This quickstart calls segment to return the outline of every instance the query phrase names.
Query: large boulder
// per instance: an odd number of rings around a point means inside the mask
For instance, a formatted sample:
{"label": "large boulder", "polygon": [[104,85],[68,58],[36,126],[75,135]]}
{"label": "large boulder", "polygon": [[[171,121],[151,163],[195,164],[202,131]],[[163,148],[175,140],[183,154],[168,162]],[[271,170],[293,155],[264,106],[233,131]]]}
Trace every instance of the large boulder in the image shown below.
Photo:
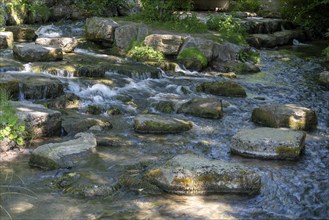
{"label": "large boulder", "polygon": [[146,175],[148,180],[166,192],[177,194],[199,194],[222,193],[233,193],[256,194],[260,192],[261,186],[261,178],[257,173],[250,169],[239,164],[230,163],[219,160],[210,160],[196,155],[186,154],[176,156],[163,165],[148,171]]}
{"label": "large boulder", "polygon": [[130,46],[133,41],[142,42],[148,34],[148,30],[147,26],[143,25],[136,25],[128,24],[116,28],[115,31],[115,45],[120,49],[125,50],[129,49]]}
{"label": "large boulder", "polygon": [[192,122],[190,122],[175,118],[176,117],[163,116],[152,114],[143,114],[136,116],[134,120],[134,130],[139,133],[161,134],[172,134],[179,133],[190,130],[193,126]]}
{"label": "large boulder", "polygon": [[196,89],[197,91],[206,93],[220,96],[239,97],[246,97],[246,93],[244,88],[238,84],[234,82],[230,81],[223,81],[221,82],[206,82],[202,83],[196,87]]}
{"label": "large boulder", "polygon": [[16,109],[16,113],[20,121],[26,126],[26,130],[32,135],[32,138],[46,137],[51,136],[59,136],[61,131],[61,114],[60,112],[48,109],[41,105],[22,102],[10,102],[14,109]]}
{"label": "large boulder", "polygon": [[13,33],[14,37],[14,41],[17,42],[30,42],[34,41],[37,37],[37,36],[34,29],[29,27],[15,26],[7,26],[5,29],[5,31],[8,31]]}
{"label": "large boulder", "polygon": [[209,63],[213,58],[213,48],[215,44],[214,41],[205,39],[203,38],[187,37],[184,42],[180,50],[180,53],[186,49],[189,48],[197,48],[207,59]]}
{"label": "large boulder", "polygon": [[62,52],[68,53],[73,52],[74,49],[78,46],[78,42],[77,39],[68,37],[61,37],[57,38],[37,38],[35,42],[37,44],[47,46],[55,46],[60,48],[64,51]]}
{"label": "large boulder", "polygon": [[232,43],[226,42],[222,44],[216,43],[213,48],[213,59],[212,59],[214,63],[223,63],[237,60],[238,56],[238,54],[246,48],[243,47]]}
{"label": "large boulder", "polygon": [[97,42],[107,43],[112,44],[114,40],[114,35],[115,29],[119,26],[116,22],[109,18],[93,17],[91,18],[87,18],[86,23],[86,36],[87,40],[89,40]]}
{"label": "large boulder", "polygon": [[81,156],[90,151],[97,146],[96,137],[91,133],[79,133],[74,136],[75,139],[64,142],[58,143],[52,143],[40,146],[33,151],[29,162],[30,166],[37,167],[47,170],[51,170],[61,168],[69,168],[75,166],[78,161],[81,160]]}
{"label": "large boulder", "polygon": [[178,35],[158,34],[153,34],[148,36],[147,36],[144,41],[145,45],[154,48],[154,49],[159,51],[166,55],[177,55],[184,41],[183,37]]}
{"label": "large boulder", "polygon": [[295,131],[287,129],[265,128],[257,128],[255,129],[247,129],[239,131],[231,140],[231,151],[238,154],[243,156],[256,158],[279,159],[294,159],[298,158],[304,147],[304,143],[306,135],[305,132],[299,131]]}
{"label": "large boulder", "polygon": [[27,100],[53,99],[63,95],[64,91],[63,83],[59,80],[53,77],[43,74],[25,73],[21,73],[13,72],[7,71],[9,72],[1,73],[0,71],[0,87],[5,89],[10,95],[12,100]]}
{"label": "large boulder", "polygon": [[177,113],[183,113],[199,117],[206,118],[218,119],[223,117],[223,112],[222,103],[218,99],[212,98],[193,98],[193,99],[185,103],[178,109]]}
{"label": "large boulder", "polygon": [[0,49],[13,48],[13,41],[14,43],[13,33],[11,32],[0,32]]}
{"label": "large boulder", "polygon": [[21,60],[28,62],[47,61],[54,61],[63,60],[63,54],[62,49],[58,47],[42,46],[37,44],[31,43],[26,43],[24,44],[15,44],[13,50],[15,56]]}
{"label": "large boulder", "polygon": [[328,88],[329,90],[329,71],[324,71],[320,73],[319,78],[319,83],[324,86]]}
{"label": "large boulder", "polygon": [[270,105],[259,107],[254,109],[252,113],[252,121],[256,123],[260,124],[264,126],[276,128],[281,127],[286,127],[297,130],[312,130],[316,129],[317,125],[317,115],[315,111],[308,108],[303,107],[292,104],[286,104],[284,105]]}

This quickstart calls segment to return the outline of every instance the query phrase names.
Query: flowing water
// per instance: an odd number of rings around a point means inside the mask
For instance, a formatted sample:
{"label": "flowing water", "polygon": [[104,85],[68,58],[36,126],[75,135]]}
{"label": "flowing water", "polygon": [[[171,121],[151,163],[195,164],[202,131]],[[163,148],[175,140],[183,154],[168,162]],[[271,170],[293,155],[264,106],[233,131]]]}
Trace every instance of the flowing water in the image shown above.
{"label": "flowing water", "polygon": [[[78,167],[74,168],[69,172],[87,172],[101,184],[114,184],[130,166],[131,176],[139,175],[140,170],[131,168],[138,163],[149,161],[156,164],[161,163],[178,154],[190,152],[213,159],[219,159],[239,163],[256,170],[262,177],[261,193],[255,197],[225,194],[204,196],[181,196],[162,193],[151,193],[141,187],[134,190],[122,188],[114,190],[113,194],[105,197],[87,198],[64,192],[53,186],[53,181],[69,170],[43,171],[29,167],[28,162],[30,156],[23,156],[14,161],[0,164],[1,171],[0,190],[6,193],[4,185],[10,185],[14,194],[3,194],[0,203],[14,219],[166,219],[174,218],[189,219],[329,219],[329,92],[316,84],[316,77],[324,68],[315,60],[318,55],[310,52],[311,58],[306,54],[313,49],[313,45],[301,48],[291,47],[278,50],[261,50],[261,73],[249,75],[239,75],[236,81],[246,88],[248,98],[223,98],[225,106],[223,119],[213,120],[181,115],[172,115],[194,122],[194,127],[191,131],[176,135],[140,135],[133,132],[133,117],[145,110],[156,112],[151,104],[160,100],[171,100],[177,105],[194,97],[216,97],[195,92],[195,86],[201,82],[217,80],[222,78],[189,72],[183,76],[168,76],[165,72],[157,79],[144,76],[129,77],[113,72],[107,72],[103,78],[113,81],[113,85],[103,84],[97,80],[77,78],[60,75],[56,76],[66,85],[66,92],[74,93],[82,99],[81,110],[91,104],[101,105],[106,109],[112,107],[119,107],[124,114],[114,116],[104,115],[109,118],[113,125],[113,129],[109,131],[109,136],[122,138],[121,144],[112,147],[98,146],[96,152]],[[291,103],[314,109],[318,114],[319,123],[317,130],[308,133],[304,153],[298,161],[285,161],[249,159],[233,155],[229,152],[230,138],[242,128],[252,128],[256,127],[251,121],[251,111],[262,104],[282,104]],[[130,105],[115,98],[119,96],[129,96],[136,105]],[[78,48],[77,52],[97,56],[101,56]],[[6,213],[1,211],[1,219],[7,219]],[[19,97],[24,100],[24,93]]]}

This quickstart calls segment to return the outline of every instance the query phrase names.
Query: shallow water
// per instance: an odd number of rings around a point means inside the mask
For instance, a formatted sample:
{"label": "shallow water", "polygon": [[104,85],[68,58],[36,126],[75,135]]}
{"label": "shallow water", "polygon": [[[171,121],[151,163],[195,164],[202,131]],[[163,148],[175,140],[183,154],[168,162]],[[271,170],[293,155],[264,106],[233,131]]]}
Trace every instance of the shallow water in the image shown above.
{"label": "shallow water", "polygon": [[[248,98],[222,98],[229,105],[224,110],[224,117],[219,120],[213,120],[181,115],[174,116],[192,121],[194,125],[193,130],[177,135],[141,135],[133,132],[133,117],[144,110],[155,111],[150,104],[159,100],[171,100],[178,104],[193,97],[216,97],[195,92],[194,87],[200,82],[225,79],[219,77],[197,76],[170,77],[165,75],[159,79],[148,79],[142,80],[108,72],[105,77],[116,82],[112,87],[91,79],[61,78],[62,82],[69,82],[66,91],[75,93],[83,99],[82,109],[89,104],[103,104],[106,108],[114,106],[125,110],[122,116],[109,116],[114,128],[108,134],[117,137],[123,137],[132,144],[113,147],[98,146],[97,151],[89,158],[82,162],[80,166],[71,170],[73,172],[89,172],[99,182],[112,184],[118,180],[126,168],[142,161],[153,161],[156,165],[178,154],[192,152],[213,159],[220,159],[239,163],[258,171],[263,179],[261,193],[255,197],[235,195],[187,196],[170,195],[163,193],[152,194],[141,188],[135,190],[119,189],[110,196],[103,198],[84,198],[64,192],[53,186],[51,182],[69,170],[43,171],[28,167],[28,156],[24,156],[13,162],[1,164],[0,191],[5,192],[9,189],[1,185],[10,185],[15,194],[1,196],[1,203],[14,219],[166,219],[170,218],[189,219],[292,219],[302,218],[325,219],[329,217],[329,92],[316,84],[315,79],[324,68],[313,58],[303,56],[295,49],[287,48],[283,50],[261,50],[261,73],[250,75],[239,75],[236,81],[247,89]],[[256,127],[251,121],[251,111],[257,106],[276,103],[284,104],[289,103],[296,104],[314,109],[318,114],[318,129],[307,134],[305,151],[298,161],[276,161],[249,159],[233,155],[229,152],[230,138],[242,128],[252,128]],[[115,99],[116,95],[129,95],[138,107],[131,106]],[[2,210],[0,219],[5,219],[6,215]],[[137,175],[141,171],[137,170],[131,176]]]}

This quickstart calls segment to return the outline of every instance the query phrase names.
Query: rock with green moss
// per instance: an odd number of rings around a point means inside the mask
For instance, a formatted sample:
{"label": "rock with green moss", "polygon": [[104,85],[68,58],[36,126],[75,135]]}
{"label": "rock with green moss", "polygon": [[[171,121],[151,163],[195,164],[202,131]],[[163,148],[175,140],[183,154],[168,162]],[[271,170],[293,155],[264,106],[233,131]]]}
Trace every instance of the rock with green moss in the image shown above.
{"label": "rock with green moss", "polygon": [[150,170],[146,173],[146,177],[149,181],[168,193],[188,195],[223,193],[232,193],[255,194],[259,193],[261,188],[261,178],[256,172],[242,165],[226,162],[219,160],[210,160],[196,155],[188,154],[176,156],[163,165]]}
{"label": "rock with green moss", "polygon": [[208,62],[207,57],[197,48],[190,47],[180,51],[177,58],[179,62],[180,62],[188,69],[193,70],[200,71],[207,66]]}
{"label": "rock with green moss", "polygon": [[13,33],[11,32],[0,32],[0,49],[13,48],[14,39],[13,37]]}
{"label": "rock with green moss", "polygon": [[175,110],[175,106],[173,102],[171,101],[160,101],[160,102],[153,104],[153,105],[157,111],[159,111],[165,113],[173,113]]}
{"label": "rock with green moss", "polygon": [[272,105],[262,106],[254,109],[252,113],[252,121],[256,123],[264,126],[276,128],[281,127],[285,127],[297,130],[312,130],[316,129],[317,125],[317,115],[315,111],[311,109],[299,106],[292,104],[287,104],[283,105]]}
{"label": "rock with green moss", "polygon": [[81,156],[86,153],[91,152],[91,150],[97,146],[96,137],[91,133],[79,133],[74,136],[74,139],[69,141],[58,143],[52,143],[40,146],[33,151],[29,162],[30,166],[37,167],[47,170],[51,170],[61,168],[69,168],[74,166],[81,160]]}
{"label": "rock with green moss", "polygon": [[137,116],[136,116],[134,120],[134,130],[139,133],[160,134],[174,134],[179,133],[190,130],[193,126],[192,122],[185,121],[174,117],[156,115],[154,114],[141,114]]}
{"label": "rock with green moss", "polygon": [[69,93],[64,95],[63,95],[56,99],[47,101],[45,104],[45,106],[49,108],[62,109],[77,109],[80,105],[80,98],[74,94],[73,93]]}
{"label": "rock with green moss", "polygon": [[177,113],[182,113],[191,115],[204,118],[218,119],[223,117],[223,112],[222,105],[221,101],[215,98],[193,98],[193,99],[185,103],[178,109]]}
{"label": "rock with green moss", "polygon": [[47,61],[56,61],[63,60],[63,53],[62,49],[58,47],[44,46],[32,43],[26,43],[22,44],[15,44],[13,48],[13,52],[15,57],[16,57],[20,60],[28,62]]}
{"label": "rock with green moss", "polygon": [[238,84],[234,82],[230,81],[224,81],[218,82],[220,81],[216,82],[206,82],[202,83],[196,87],[196,89],[197,91],[206,93],[220,96],[237,97],[246,97],[246,93],[244,88]]}
{"label": "rock with green moss", "polygon": [[147,36],[144,41],[144,44],[153,48],[156,50],[161,52],[166,55],[177,55],[179,52],[179,50],[182,45],[184,41],[183,37],[178,35],[158,34],[154,34]]}
{"label": "rock with green moss", "polygon": [[305,138],[306,136],[305,132],[299,131],[295,131],[284,128],[279,129],[273,128],[259,128],[255,129],[247,129],[239,131],[236,135],[234,135],[231,141],[231,150],[232,152],[243,156],[255,158],[278,159],[297,159],[301,153],[304,147]]}
{"label": "rock with green moss", "polygon": [[7,26],[5,29],[5,31],[8,31],[13,33],[14,37],[14,41],[17,42],[31,42],[35,40],[37,36],[35,33],[35,29],[31,28],[32,27],[14,26]]}
{"label": "rock with green moss", "polygon": [[88,105],[87,108],[86,113],[88,114],[97,115],[101,114],[103,110],[100,106],[94,105]]}
{"label": "rock with green moss", "polygon": [[185,50],[191,48],[197,48],[206,58],[208,63],[209,62],[213,59],[213,48],[215,44],[215,42],[211,40],[208,40],[203,38],[187,37],[182,46],[180,50],[180,53]]}
{"label": "rock with green moss", "polygon": [[86,32],[85,30],[87,40],[104,43],[107,44],[112,44],[114,40],[114,35],[115,29],[119,26],[116,22],[109,18],[93,17],[91,18],[87,18],[86,21]]}

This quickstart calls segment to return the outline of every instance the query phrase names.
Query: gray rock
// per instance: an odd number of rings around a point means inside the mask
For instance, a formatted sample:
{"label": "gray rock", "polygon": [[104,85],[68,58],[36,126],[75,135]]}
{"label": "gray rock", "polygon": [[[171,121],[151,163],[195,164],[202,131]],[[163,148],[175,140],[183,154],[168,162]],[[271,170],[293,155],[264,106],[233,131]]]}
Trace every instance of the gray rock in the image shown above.
{"label": "gray rock", "polygon": [[63,109],[77,109],[80,105],[80,99],[79,97],[72,93],[67,93],[69,94],[65,94],[54,100],[50,100],[46,102],[46,104],[48,108]]}
{"label": "gray rock", "polygon": [[184,41],[183,37],[178,35],[158,34],[154,34],[147,36],[144,41],[145,45],[148,46],[153,47],[154,49],[164,53],[166,55],[177,55]]}
{"label": "gray rock", "polygon": [[34,29],[29,27],[15,26],[7,26],[5,29],[5,31],[8,31],[13,33],[14,37],[14,41],[17,42],[31,42],[35,40],[37,36]]}
{"label": "gray rock", "polygon": [[12,106],[16,109],[16,113],[20,121],[26,126],[26,130],[31,134],[32,138],[35,138],[51,136],[56,136],[60,135],[61,125],[61,114],[60,112],[48,109],[41,105],[22,102],[10,102]]}
{"label": "gray rock", "polygon": [[55,46],[61,48],[63,51],[64,52],[68,53],[73,52],[74,49],[78,46],[78,42],[75,38],[65,37],[62,37],[58,38],[37,38],[35,42],[37,44],[47,46]]}
{"label": "gray rock", "polygon": [[17,146],[16,143],[8,138],[4,138],[3,140],[0,140],[0,153],[3,152],[5,152],[16,147]]}
{"label": "gray rock", "polygon": [[197,156],[197,155],[186,154],[184,155],[179,155],[166,162],[165,165],[159,167],[148,171],[146,176],[149,181],[165,191],[170,193],[181,194],[199,194],[222,193],[233,193],[256,194],[260,192],[261,184],[261,179],[259,175],[250,169],[239,164],[230,163],[219,160],[211,160]]}
{"label": "gray rock", "polygon": [[140,42],[144,40],[144,39],[148,34],[148,30],[147,26],[143,25],[133,25],[127,24],[129,25],[124,25],[116,28],[115,31],[115,45],[119,48],[125,50],[129,49],[129,47],[133,41],[137,41]]}
{"label": "gray rock", "polygon": [[15,44],[13,50],[15,56],[21,60],[28,62],[47,61],[56,61],[63,60],[63,56],[62,49],[58,47],[43,46],[32,43],[27,43],[23,44]]}
{"label": "gray rock", "polygon": [[40,146],[33,151],[29,163],[31,166],[38,167],[47,170],[51,170],[61,168],[67,168],[75,166],[79,160],[81,155],[90,151],[97,146],[96,137],[91,133],[79,133],[74,136],[76,138],[69,141],[58,143],[52,143]]}
{"label": "gray rock", "polygon": [[212,98],[193,98],[193,99],[185,103],[178,109],[177,113],[183,113],[199,117],[206,118],[218,119],[223,117],[223,113],[222,104],[218,99]]}
{"label": "gray rock", "polygon": [[86,38],[89,40],[99,42],[109,43],[113,43],[114,37],[114,33],[115,29],[119,26],[116,22],[109,18],[93,17],[91,18],[87,18],[86,21]]}
{"label": "gray rock", "polygon": [[175,118],[176,117],[163,116],[152,114],[143,114],[136,116],[134,120],[134,130],[139,133],[161,134],[172,134],[179,133],[190,130],[193,126],[192,122],[190,122]]}
{"label": "gray rock", "polygon": [[321,72],[319,76],[319,83],[324,86],[328,88],[329,90],[329,71],[323,71],[325,72]]}
{"label": "gray rock", "polygon": [[0,49],[13,48],[13,41],[14,43],[13,33],[11,32],[0,32]]}
{"label": "gray rock", "polygon": [[217,82],[206,82],[202,83],[196,87],[196,89],[197,91],[206,93],[220,96],[235,97],[247,97],[245,89],[237,83],[236,83],[232,81],[219,81]]}
{"label": "gray rock", "polygon": [[231,151],[240,155],[250,157],[256,158],[279,159],[294,159],[298,158],[304,147],[304,143],[306,135],[305,132],[299,131],[295,131],[287,129],[265,128],[258,128],[256,129],[247,129],[239,131],[231,140]]}
{"label": "gray rock", "polygon": [[180,52],[181,52],[188,48],[197,48],[204,54],[208,61],[209,63],[213,58],[213,48],[215,44],[213,41],[201,38],[187,37],[182,46],[180,50]]}
{"label": "gray rock", "polygon": [[302,107],[292,104],[287,104],[285,105],[271,105],[259,107],[254,109],[252,113],[252,121],[256,123],[260,124],[264,126],[276,128],[281,127],[286,127],[297,130],[312,130],[316,129],[317,125],[317,115],[315,111],[308,108]]}
{"label": "gray rock", "polygon": [[246,39],[249,44],[257,48],[263,48],[261,47],[271,48],[276,46],[276,37],[271,34],[254,34],[252,35],[251,35]]}
{"label": "gray rock", "polygon": [[213,48],[213,62],[225,63],[226,62],[233,61],[237,60],[238,54],[244,49],[246,49],[243,47],[232,43],[226,42],[222,44],[216,43]]}

